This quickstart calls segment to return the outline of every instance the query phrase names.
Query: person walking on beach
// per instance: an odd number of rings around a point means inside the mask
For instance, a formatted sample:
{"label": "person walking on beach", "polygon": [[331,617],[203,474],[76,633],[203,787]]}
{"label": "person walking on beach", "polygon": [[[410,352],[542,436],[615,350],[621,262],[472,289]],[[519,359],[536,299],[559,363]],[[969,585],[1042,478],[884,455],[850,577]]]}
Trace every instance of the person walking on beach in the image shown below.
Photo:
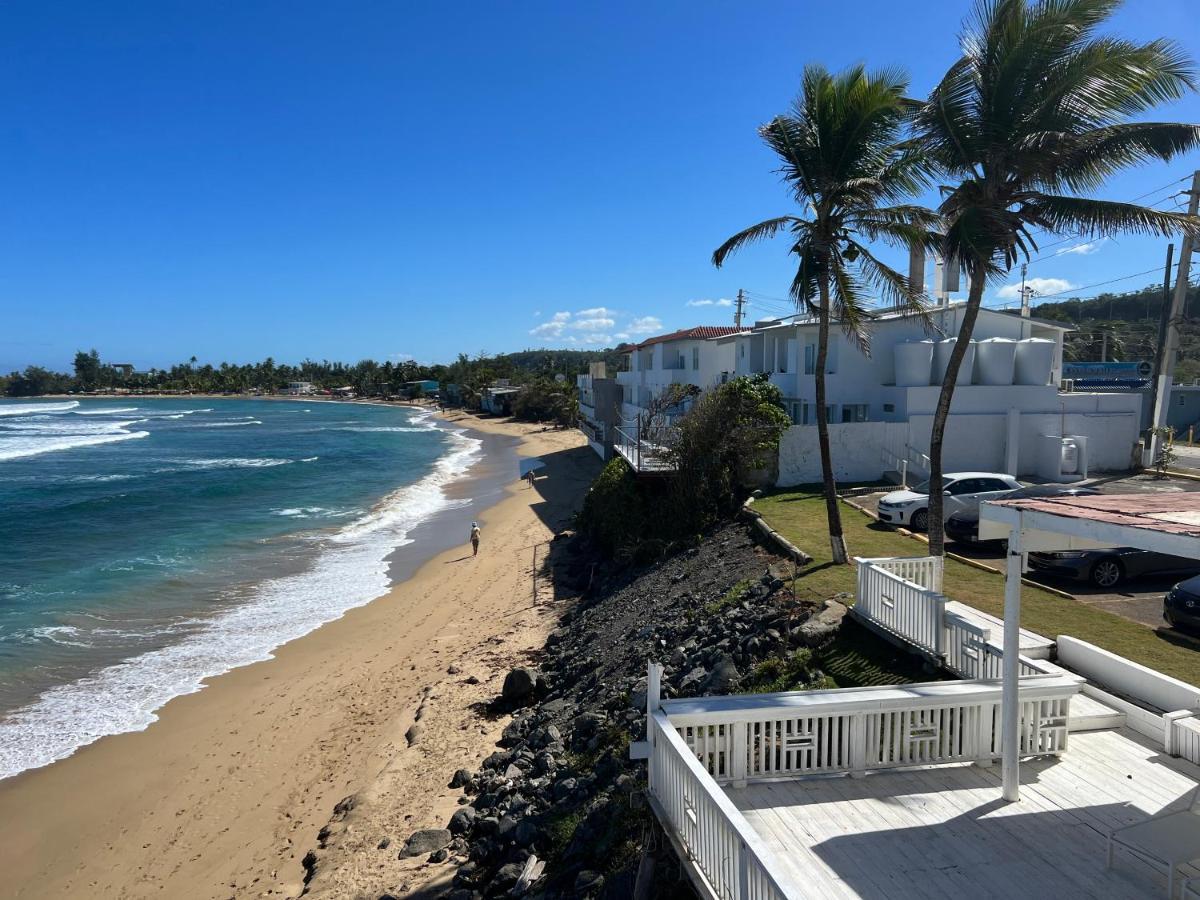
{"label": "person walking on beach", "polygon": [[472,522],[470,534],[470,539],[473,549],[473,556],[477,556],[479,547],[480,537],[480,529],[477,522]]}

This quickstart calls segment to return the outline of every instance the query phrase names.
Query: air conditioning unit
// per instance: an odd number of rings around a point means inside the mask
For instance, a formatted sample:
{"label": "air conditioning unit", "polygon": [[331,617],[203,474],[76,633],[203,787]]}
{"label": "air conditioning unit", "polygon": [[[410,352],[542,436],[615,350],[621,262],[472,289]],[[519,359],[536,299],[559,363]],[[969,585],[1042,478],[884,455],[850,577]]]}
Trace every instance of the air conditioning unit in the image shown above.
{"label": "air conditioning unit", "polygon": [[1060,383],[1060,391],[1066,393],[1070,393],[1074,392],[1074,379],[1063,379]]}

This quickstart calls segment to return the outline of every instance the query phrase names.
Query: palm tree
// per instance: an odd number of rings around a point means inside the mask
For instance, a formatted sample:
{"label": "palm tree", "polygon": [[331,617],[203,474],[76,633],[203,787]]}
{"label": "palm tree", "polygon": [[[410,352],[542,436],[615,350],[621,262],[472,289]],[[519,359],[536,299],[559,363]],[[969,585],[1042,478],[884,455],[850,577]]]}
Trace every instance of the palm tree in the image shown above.
{"label": "palm tree", "polygon": [[931,245],[930,229],[937,224],[937,216],[923,207],[899,204],[921,187],[924,172],[919,151],[898,143],[910,106],[904,98],[908,79],[892,69],[869,73],[859,65],[834,76],[821,66],[808,66],[803,75],[802,92],[789,115],[780,115],[759,130],[764,141],[781,161],[780,174],[803,213],[765,220],[731,237],[713,253],[713,263],[719,268],[732,252],[749,243],[787,233],[798,267],[789,292],[798,309],[818,318],[819,332],[815,374],[816,411],[823,480],[833,561],[843,564],[847,558],[829,444],[826,408],[826,372],[831,318],[836,317],[843,332],[869,354],[867,291],[873,289],[892,305],[926,314],[922,296],[904,276],[879,260],[866,244],[879,240],[911,247]]}
{"label": "palm tree", "polygon": [[1037,249],[1034,232],[1104,236],[1123,231],[1165,236],[1179,230],[1196,230],[1188,218],[1129,203],[1097,200],[1076,195],[1096,189],[1117,170],[1152,160],[1166,160],[1200,145],[1200,129],[1192,125],[1156,122],[1133,122],[1129,119],[1196,88],[1191,60],[1172,42],[1163,39],[1139,43],[1096,34],[1122,0],[979,0],[961,35],[962,53],[914,116],[918,142],[936,169],[961,182],[947,189],[939,210],[947,226],[941,254],[961,265],[971,279],[968,298],[935,413],[930,442],[930,553],[943,554],[942,444],[955,385],[988,280],[1001,277]]}

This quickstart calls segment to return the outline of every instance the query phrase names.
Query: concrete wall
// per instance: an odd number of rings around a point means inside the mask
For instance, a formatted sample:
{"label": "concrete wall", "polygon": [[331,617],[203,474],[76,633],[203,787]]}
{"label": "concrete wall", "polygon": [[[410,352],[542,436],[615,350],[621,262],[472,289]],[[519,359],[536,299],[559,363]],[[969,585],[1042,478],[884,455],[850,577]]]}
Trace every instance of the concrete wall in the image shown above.
{"label": "concrete wall", "polygon": [[[835,476],[842,481],[871,481],[879,479],[887,466],[884,461],[883,450],[899,441],[901,447],[909,429],[906,423],[868,422],[848,424],[833,424],[829,426],[831,450],[835,468]],[[815,425],[790,427],[784,434],[780,445],[778,486],[786,486],[818,482],[822,479],[817,429]]]}
{"label": "concrete wall", "polygon": [[[1038,435],[1060,435],[1064,426],[1066,434],[1087,437],[1089,473],[1129,470],[1134,446],[1138,437],[1138,414],[1136,410],[1106,411],[1104,399],[1082,394],[1079,405],[1093,407],[1091,411],[1060,413],[1020,413],[1017,422],[1016,466],[1008,466],[1009,414],[952,414],[948,421],[943,450],[943,471],[991,471],[1028,476],[1038,474]],[[923,478],[926,474],[916,460],[916,454],[905,452],[908,445],[922,453],[928,453],[933,415],[916,415],[907,422],[872,422],[830,425],[831,447],[838,479],[849,481],[872,481],[881,478],[884,471],[895,468],[884,451],[910,457],[910,473]],[[818,482],[821,475],[816,425],[797,425],[786,431],[780,444],[778,485],[787,486]]]}
{"label": "concrete wall", "polygon": [[1184,710],[1200,712],[1200,688],[1175,679],[1085,642],[1068,636],[1058,636],[1056,645],[1058,662],[1115,693],[1151,705],[1165,712]]}

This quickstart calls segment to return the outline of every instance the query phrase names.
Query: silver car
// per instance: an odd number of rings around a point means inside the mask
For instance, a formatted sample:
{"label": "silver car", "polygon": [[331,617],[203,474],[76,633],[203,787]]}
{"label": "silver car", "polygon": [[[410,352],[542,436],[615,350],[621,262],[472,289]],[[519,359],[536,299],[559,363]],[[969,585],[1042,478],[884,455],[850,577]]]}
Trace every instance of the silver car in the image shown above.
{"label": "silver car", "polygon": [[[977,511],[981,502],[1001,498],[1022,487],[1021,483],[1008,474],[980,472],[958,472],[943,474],[943,491],[944,495],[943,516],[948,518],[955,513]],[[893,491],[882,498],[877,506],[880,521],[896,525],[905,525],[915,530],[925,530],[928,525],[928,481],[907,490]]]}

